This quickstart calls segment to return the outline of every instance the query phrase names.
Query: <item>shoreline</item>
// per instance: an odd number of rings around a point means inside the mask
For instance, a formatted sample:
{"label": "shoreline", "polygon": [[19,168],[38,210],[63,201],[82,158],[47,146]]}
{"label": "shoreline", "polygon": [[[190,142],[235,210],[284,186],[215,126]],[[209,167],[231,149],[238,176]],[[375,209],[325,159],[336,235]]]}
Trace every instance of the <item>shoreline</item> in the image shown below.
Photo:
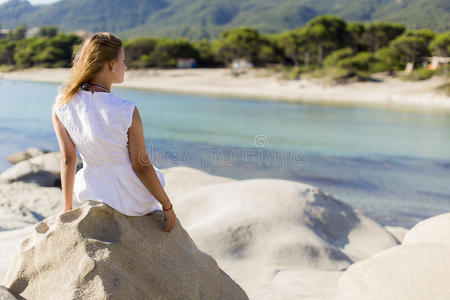
{"label": "shoreline", "polygon": [[[308,104],[346,106],[362,106],[389,109],[410,109],[422,111],[443,111],[450,112],[450,97],[433,89],[445,83],[445,79],[441,76],[422,81],[404,81],[381,74],[373,74],[379,82],[359,82],[337,85],[326,84],[323,79],[308,79],[290,80],[280,79],[279,74],[263,69],[251,69],[245,74],[233,77],[229,69],[181,69],[159,70],[150,69],[140,70],[130,70],[126,72],[124,82],[119,85],[113,85],[114,88],[127,88],[168,93],[194,94],[198,95],[224,97],[236,100],[254,100]],[[53,83],[61,83],[69,78],[70,69],[26,69],[12,72],[0,72],[0,78],[12,80],[18,80]]]}

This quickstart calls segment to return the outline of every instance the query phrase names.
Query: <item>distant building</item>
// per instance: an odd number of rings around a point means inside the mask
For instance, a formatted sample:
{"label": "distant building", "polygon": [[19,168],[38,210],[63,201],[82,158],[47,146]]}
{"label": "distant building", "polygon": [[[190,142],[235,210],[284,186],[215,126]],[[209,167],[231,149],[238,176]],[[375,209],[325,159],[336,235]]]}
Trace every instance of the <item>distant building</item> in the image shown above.
{"label": "distant building", "polygon": [[0,39],[4,39],[7,38],[10,32],[10,29],[0,29]]}
{"label": "distant building", "polygon": [[252,68],[253,66],[253,65],[250,60],[245,58],[240,58],[242,59],[233,59],[232,63],[232,67],[235,68],[239,68],[243,69]]}
{"label": "distant building", "polygon": [[32,28],[27,30],[25,34],[25,37],[28,38],[33,37],[37,35],[39,31],[39,27],[34,27]]}
{"label": "distant building", "polygon": [[428,63],[426,67],[430,70],[434,70],[438,68],[441,64],[442,65],[446,64],[450,62],[450,57],[432,56],[434,57],[429,57],[425,58],[431,63]]}
{"label": "distant building", "polygon": [[191,58],[178,58],[177,61],[177,68],[193,68],[197,67],[197,64],[195,59]]}
{"label": "distant building", "polygon": [[241,73],[245,73],[249,68],[253,68],[253,65],[250,60],[245,58],[240,58],[242,59],[233,59],[233,60],[231,64],[232,74],[234,75],[238,75]]}

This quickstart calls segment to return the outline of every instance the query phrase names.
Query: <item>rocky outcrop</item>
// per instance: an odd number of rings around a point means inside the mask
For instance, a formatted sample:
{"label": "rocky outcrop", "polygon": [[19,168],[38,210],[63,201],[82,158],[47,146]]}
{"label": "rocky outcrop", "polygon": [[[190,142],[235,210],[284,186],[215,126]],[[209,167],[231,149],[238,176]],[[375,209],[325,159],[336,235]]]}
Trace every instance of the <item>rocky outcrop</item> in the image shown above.
{"label": "rocky outcrop", "polygon": [[42,155],[49,152],[48,150],[42,150],[38,148],[34,147],[32,147],[24,151],[16,152],[10,155],[6,158],[10,163],[15,164],[21,161],[29,159],[36,156]]}
{"label": "rocky outcrop", "polygon": [[[239,181],[212,175],[202,171],[186,167],[175,167],[162,170],[166,183],[165,189],[174,204],[174,208],[180,222],[200,250],[212,256],[222,270],[231,276],[245,291],[251,299],[331,299],[335,296],[339,278],[350,265],[385,249],[398,245],[394,237],[381,226],[357,210],[312,186],[297,182],[273,179],[256,179]],[[9,184],[0,185],[0,196],[7,200],[7,206],[0,208],[0,214],[7,213],[17,222],[17,227],[11,227],[12,223],[7,220],[3,223],[10,229],[23,227],[32,222],[36,222],[62,211],[63,200],[59,188],[41,187],[20,181]],[[49,236],[53,235],[53,223],[49,223]],[[13,236],[17,241],[21,232],[17,231]],[[139,233],[143,238],[147,233]],[[74,266],[79,265],[72,261]],[[42,235],[34,233],[37,237]]]}
{"label": "rocky outcrop", "polygon": [[[61,155],[59,151],[55,152],[51,152],[18,162],[0,174],[0,182],[9,183],[17,181],[32,182],[42,186],[56,186],[60,185],[61,163]],[[82,162],[80,158],[77,159],[77,171],[82,167]]]}
{"label": "rocky outcrop", "polygon": [[198,249],[193,241],[178,221],[170,233],[164,231],[164,216],[162,211],[156,211],[145,216],[137,217],[126,216],[116,211],[105,204],[93,201],[89,201],[80,207],[65,213],[47,218],[36,225],[33,233],[22,242],[6,275],[3,283],[14,295],[30,299],[248,299],[244,291],[220,268],[212,257]]}
{"label": "rocky outcrop", "polygon": [[31,183],[26,183],[18,181],[8,184],[0,183],[0,231],[8,230],[12,230],[25,227],[43,220],[51,215],[62,212],[64,207],[63,204],[64,202],[61,189],[56,187],[41,187]]}
{"label": "rocky outcrop", "polygon": [[[357,210],[310,185],[290,181],[274,179],[253,179],[210,185],[196,189],[176,199],[174,206],[179,219],[201,250],[211,254],[226,271],[244,288],[251,298],[260,299],[269,299],[274,296],[272,283],[277,282],[276,278],[300,278],[305,285],[304,289],[298,288],[298,292],[311,290],[306,284],[327,278],[332,282],[325,285],[333,285],[340,272],[355,262],[366,258],[381,250],[397,245],[396,239],[380,225]],[[294,297],[289,286],[285,286],[286,299]],[[307,279],[317,275],[316,279]],[[319,271],[330,272],[325,274]]]}
{"label": "rocky outcrop", "polygon": [[338,287],[337,299],[342,300],[364,299],[371,300],[379,299],[392,300],[422,300],[426,299],[441,300],[450,300],[450,212],[421,221],[406,234],[401,245],[384,250],[365,260],[356,263],[349,268],[340,279]]}

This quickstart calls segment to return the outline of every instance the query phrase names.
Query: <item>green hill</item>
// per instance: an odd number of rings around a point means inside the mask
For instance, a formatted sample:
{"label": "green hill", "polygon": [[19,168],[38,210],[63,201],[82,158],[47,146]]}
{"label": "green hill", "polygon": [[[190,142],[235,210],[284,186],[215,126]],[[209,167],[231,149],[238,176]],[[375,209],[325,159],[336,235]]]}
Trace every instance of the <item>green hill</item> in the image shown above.
{"label": "green hill", "polygon": [[193,39],[216,37],[222,30],[240,26],[249,26],[267,33],[279,32],[305,25],[307,21],[319,15],[332,14],[343,18],[349,22],[354,21],[366,22],[379,21],[386,21],[402,23],[409,29],[428,28],[441,32],[450,30],[450,1],[446,0],[126,0],[63,0],[49,5],[33,6],[26,1],[12,0],[0,6],[0,25],[4,28],[13,28],[22,23],[29,27],[53,24],[59,26],[61,30],[70,31],[81,29],[89,31],[111,31],[126,37],[140,35],[177,37],[184,36]]}

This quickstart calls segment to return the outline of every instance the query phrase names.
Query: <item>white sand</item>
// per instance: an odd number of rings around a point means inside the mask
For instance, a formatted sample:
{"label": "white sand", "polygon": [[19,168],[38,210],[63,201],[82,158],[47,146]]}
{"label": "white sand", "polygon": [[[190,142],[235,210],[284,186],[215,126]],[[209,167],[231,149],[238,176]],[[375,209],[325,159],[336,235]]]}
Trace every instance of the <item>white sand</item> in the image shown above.
{"label": "white sand", "polygon": [[[266,100],[345,105],[366,105],[382,107],[403,107],[421,109],[427,109],[450,110],[450,98],[442,92],[437,92],[435,88],[445,83],[445,79],[439,75],[425,81],[409,82],[387,76],[381,73],[373,76],[382,82],[360,82],[341,85],[327,85],[324,80],[318,79],[282,80],[278,74],[262,69],[254,69],[243,75],[233,77],[229,69],[173,69],[171,70],[127,70],[124,83],[113,87],[134,88],[168,92],[202,94],[224,96],[234,98],[246,98]],[[69,69],[29,69],[7,73],[0,73],[0,78],[60,83],[69,77]]]}

